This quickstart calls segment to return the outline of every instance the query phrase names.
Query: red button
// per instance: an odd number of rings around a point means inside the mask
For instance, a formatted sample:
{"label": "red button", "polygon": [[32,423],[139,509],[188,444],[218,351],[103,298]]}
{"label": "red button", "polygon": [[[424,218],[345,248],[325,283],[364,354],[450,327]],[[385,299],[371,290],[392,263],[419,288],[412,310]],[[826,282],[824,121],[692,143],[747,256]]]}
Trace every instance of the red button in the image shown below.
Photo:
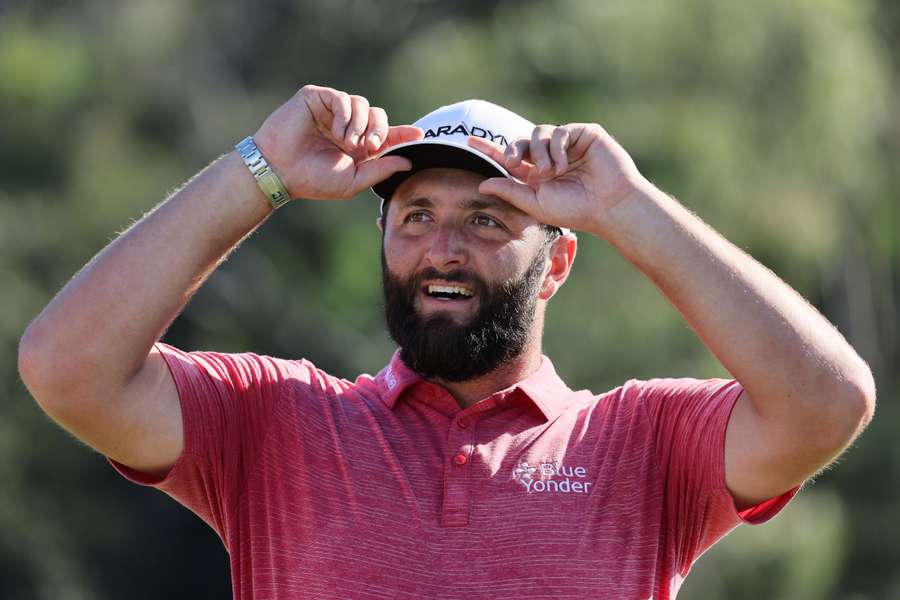
{"label": "red button", "polygon": [[465,419],[458,419],[457,424],[460,429],[464,429],[468,427],[469,425],[469,421]]}
{"label": "red button", "polygon": [[425,387],[425,392],[428,397],[434,397],[436,393],[434,386],[429,384]]}
{"label": "red button", "polygon": [[465,454],[460,453],[460,454],[455,455],[453,460],[456,464],[461,466],[466,464],[467,460],[467,458]]}

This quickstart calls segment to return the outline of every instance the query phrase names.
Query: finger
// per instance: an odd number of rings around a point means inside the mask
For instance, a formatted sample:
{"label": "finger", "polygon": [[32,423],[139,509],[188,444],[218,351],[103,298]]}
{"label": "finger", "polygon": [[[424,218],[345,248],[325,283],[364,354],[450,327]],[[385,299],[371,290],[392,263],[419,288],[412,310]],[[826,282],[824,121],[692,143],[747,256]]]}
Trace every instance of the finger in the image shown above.
{"label": "finger", "polygon": [[353,147],[357,146],[368,125],[369,111],[369,104],[367,99],[361,96],[351,94],[350,99],[352,110],[351,118],[344,135],[344,139],[346,143]]}
{"label": "finger", "polygon": [[478,190],[480,194],[496,196],[524,212],[533,216],[538,220],[543,222],[538,213],[539,206],[537,200],[535,191],[530,187],[517,181],[501,177],[493,177],[485,180],[480,183]]}
{"label": "finger", "polygon": [[522,159],[529,142],[527,139],[516,140],[505,148],[487,140],[479,137],[469,137],[469,144],[470,146],[486,154],[505,168],[511,172],[522,164]]}
{"label": "finger", "polygon": [[534,177],[536,170],[534,166],[528,163],[522,162],[517,167],[507,168],[507,170],[511,176],[520,181],[525,182]]}
{"label": "finger", "polygon": [[583,156],[593,142],[610,136],[603,128],[596,124],[573,123],[567,126],[570,131],[569,153],[576,160]]}
{"label": "finger", "polygon": [[508,157],[508,150],[497,144],[476,136],[473,136],[468,139],[469,146],[483,153],[506,169],[515,178],[525,181],[532,167],[523,163],[519,160],[512,164]]}
{"label": "finger", "polygon": [[506,160],[503,147],[482,137],[474,136],[469,136],[467,140],[468,146],[486,155],[496,162],[505,166]]}
{"label": "finger", "polygon": [[530,146],[530,140],[526,138],[521,138],[508,145],[506,151],[505,151],[508,167],[515,167],[523,163],[523,161],[530,158],[529,148]]}
{"label": "finger", "polygon": [[[315,128],[325,135],[337,140],[343,136],[343,129],[349,120],[349,98],[345,104],[341,98],[342,92],[330,88],[308,85],[300,89],[294,98],[297,102],[305,104],[311,114]],[[339,134],[334,134],[337,129],[341,129]]]}
{"label": "finger", "polygon": [[386,113],[381,107],[369,107],[368,125],[364,134],[366,148],[371,153],[375,153],[380,148],[387,137],[388,131],[388,121]]}
{"label": "finger", "polygon": [[410,170],[412,165],[408,158],[392,155],[364,161],[358,164],[354,176],[350,191],[347,195],[347,197],[354,195],[364,189],[372,186],[386,179],[397,172]]}
{"label": "finger", "polygon": [[569,133],[567,129],[563,127],[556,127],[553,131],[550,141],[549,146],[550,155],[555,165],[555,174],[558,175],[565,173],[568,168],[568,158],[567,154],[569,139]]}
{"label": "finger", "polygon": [[390,126],[388,130],[386,144],[384,148],[399,144],[418,140],[424,138],[424,131],[420,128],[408,125],[401,125],[399,126]]}
{"label": "finger", "polygon": [[539,173],[543,176],[549,175],[552,171],[553,164],[549,152],[549,143],[551,135],[551,127],[547,125],[539,125],[533,130],[529,147],[529,152],[531,157],[531,161],[537,168]]}
{"label": "finger", "polygon": [[327,93],[320,93],[320,97],[324,100],[333,118],[330,130],[332,136],[335,141],[339,141],[343,139],[346,128],[350,120],[352,109],[350,99],[348,94],[335,90],[327,89]]}

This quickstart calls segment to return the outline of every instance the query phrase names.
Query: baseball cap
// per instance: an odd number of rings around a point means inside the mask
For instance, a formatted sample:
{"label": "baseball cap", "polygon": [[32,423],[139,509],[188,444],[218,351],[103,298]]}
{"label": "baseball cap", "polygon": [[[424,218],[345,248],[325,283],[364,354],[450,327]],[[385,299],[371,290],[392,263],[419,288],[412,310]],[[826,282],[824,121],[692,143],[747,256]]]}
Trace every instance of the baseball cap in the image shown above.
{"label": "baseball cap", "polygon": [[[383,215],[385,203],[399,186],[414,173],[429,168],[456,168],[475,172],[488,177],[512,177],[502,166],[485,154],[467,145],[469,136],[481,137],[504,147],[521,137],[530,138],[535,125],[519,115],[503,107],[481,99],[470,99],[441,107],[425,115],[413,124],[425,131],[423,139],[392,146],[377,156],[399,155],[408,158],[412,164],[412,170],[397,173],[373,186],[372,190],[381,200],[381,211]],[[563,234],[570,232],[565,228],[559,228]]]}

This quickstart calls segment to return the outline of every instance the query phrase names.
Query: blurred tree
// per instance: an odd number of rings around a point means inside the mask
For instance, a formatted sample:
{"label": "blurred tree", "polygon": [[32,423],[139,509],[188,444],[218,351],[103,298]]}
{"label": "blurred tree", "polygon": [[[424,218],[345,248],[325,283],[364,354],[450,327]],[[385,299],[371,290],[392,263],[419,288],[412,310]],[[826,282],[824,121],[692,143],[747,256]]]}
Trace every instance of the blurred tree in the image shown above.
{"label": "blurred tree", "polygon": [[[229,594],[226,554],[210,529],[165,496],[130,485],[41,414],[15,375],[16,343],[26,325],[77,269],[131,221],[257,126],[304,82],[315,82],[366,95],[398,121],[411,121],[436,106],[469,97],[488,97],[541,122],[598,121],[620,140],[647,175],[790,282],[831,318],[875,367],[881,398],[877,420],[840,467],[820,478],[774,524],[736,531],[699,562],[681,594],[687,598],[887,598],[898,597],[900,453],[891,424],[897,423],[898,305],[898,95],[900,12],[894,2],[809,0],[720,3],[709,0],[627,2],[436,1],[280,0],[265,3],[157,0],[61,2],[32,0],[0,6],[0,280],[4,283],[0,333],[0,446],[0,588],[5,599],[220,598]],[[375,200],[366,194],[348,203],[293,206],[277,214],[214,275],[167,334],[167,342],[183,347],[302,356],[346,378],[380,369],[393,349],[382,320]],[[598,240],[583,235],[575,272],[549,312],[545,347],[571,385],[602,391],[630,377],[668,375],[719,376],[724,372],[652,286]]]}

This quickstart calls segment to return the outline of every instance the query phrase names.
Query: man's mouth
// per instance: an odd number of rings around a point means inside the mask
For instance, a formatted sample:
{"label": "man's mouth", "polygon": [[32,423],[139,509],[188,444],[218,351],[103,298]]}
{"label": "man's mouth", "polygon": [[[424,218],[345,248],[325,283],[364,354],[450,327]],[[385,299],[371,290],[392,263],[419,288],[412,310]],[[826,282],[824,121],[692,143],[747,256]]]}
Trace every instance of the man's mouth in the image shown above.
{"label": "man's mouth", "polygon": [[420,288],[421,298],[419,302],[420,309],[427,312],[434,311],[447,310],[455,312],[460,309],[468,312],[475,302],[475,288],[465,284],[454,282],[424,283]]}
{"label": "man's mouth", "polygon": [[474,296],[474,292],[469,288],[464,286],[458,285],[429,284],[425,286],[425,293],[429,296],[436,299],[444,301],[457,301],[470,299]]}

